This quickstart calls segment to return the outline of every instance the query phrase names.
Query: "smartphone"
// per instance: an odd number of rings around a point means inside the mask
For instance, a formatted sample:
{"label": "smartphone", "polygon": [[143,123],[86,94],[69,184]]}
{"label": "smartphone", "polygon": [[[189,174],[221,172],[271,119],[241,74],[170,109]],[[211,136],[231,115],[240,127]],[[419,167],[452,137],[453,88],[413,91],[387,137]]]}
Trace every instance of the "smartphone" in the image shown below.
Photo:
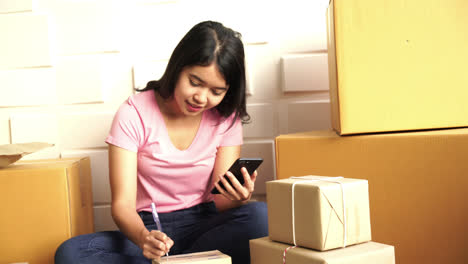
{"label": "smartphone", "polygon": [[[252,175],[254,171],[258,168],[263,161],[263,159],[261,158],[239,158],[233,163],[229,169],[230,172],[233,173],[236,178],[240,183],[242,186],[244,183],[244,178],[241,172],[241,167],[245,167],[250,175]],[[220,193],[216,187],[215,186],[211,192],[213,194],[218,194]],[[223,182],[219,182],[220,188],[221,186],[224,190]],[[231,185],[231,183],[227,177],[226,180],[230,183]]]}

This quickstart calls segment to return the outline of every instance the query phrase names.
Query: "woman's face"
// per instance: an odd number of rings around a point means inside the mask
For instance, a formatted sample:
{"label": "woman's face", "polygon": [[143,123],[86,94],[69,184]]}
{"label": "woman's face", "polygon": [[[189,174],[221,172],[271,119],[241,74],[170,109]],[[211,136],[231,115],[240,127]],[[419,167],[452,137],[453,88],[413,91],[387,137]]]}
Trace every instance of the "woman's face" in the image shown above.
{"label": "woman's face", "polygon": [[213,63],[208,66],[192,66],[184,68],[181,72],[174,91],[173,100],[174,106],[173,110],[185,116],[195,116],[207,110],[217,106],[223,99],[229,88],[221,74],[214,63]]}

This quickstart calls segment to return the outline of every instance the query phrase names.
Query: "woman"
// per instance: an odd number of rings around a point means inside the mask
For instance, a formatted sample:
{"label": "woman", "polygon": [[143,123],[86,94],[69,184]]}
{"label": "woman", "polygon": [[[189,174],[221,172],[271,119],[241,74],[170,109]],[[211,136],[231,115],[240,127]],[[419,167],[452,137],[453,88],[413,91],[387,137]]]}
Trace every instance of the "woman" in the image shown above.
{"label": "woman", "polygon": [[[231,256],[233,263],[250,263],[249,240],[268,235],[266,204],[258,202],[248,202],[253,192],[257,171],[250,175],[244,168],[242,172],[245,182],[242,186],[228,168],[240,155],[240,147],[242,143],[242,123],[250,120],[246,110],[244,52],[240,34],[216,22],[206,21],[196,25],[187,33],[174,50],[164,74],[160,80],[149,82],[146,88],[129,98],[117,111],[108,137],[110,178],[112,197],[112,216],[120,231],[103,232],[80,236],[70,239],[60,246],[56,253],[56,263],[150,263],[150,259],[157,259],[166,254],[178,254],[204,251],[216,249]],[[151,213],[151,202],[156,204],[163,230],[158,230]],[[214,185],[222,193],[214,196],[210,193]],[[219,186],[218,181],[224,184],[224,189]]]}

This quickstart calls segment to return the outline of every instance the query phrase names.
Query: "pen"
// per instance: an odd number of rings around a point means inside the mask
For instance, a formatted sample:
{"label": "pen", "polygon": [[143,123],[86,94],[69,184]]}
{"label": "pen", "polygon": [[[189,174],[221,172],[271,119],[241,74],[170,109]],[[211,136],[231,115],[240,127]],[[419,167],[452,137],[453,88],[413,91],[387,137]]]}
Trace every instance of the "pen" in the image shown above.
{"label": "pen", "polygon": [[[151,203],[152,213],[153,219],[156,224],[159,231],[162,232],[163,232],[162,229],[158,214],[156,210],[156,208],[154,202]],[[168,256],[168,254],[166,251],[166,256]]]}

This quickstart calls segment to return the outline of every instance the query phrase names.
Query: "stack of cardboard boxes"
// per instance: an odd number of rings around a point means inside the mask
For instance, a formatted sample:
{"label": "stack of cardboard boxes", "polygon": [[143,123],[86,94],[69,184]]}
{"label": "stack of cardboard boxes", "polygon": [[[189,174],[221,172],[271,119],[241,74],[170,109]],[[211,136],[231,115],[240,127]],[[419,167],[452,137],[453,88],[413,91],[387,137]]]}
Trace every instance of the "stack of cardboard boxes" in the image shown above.
{"label": "stack of cardboard boxes", "polygon": [[[468,10],[468,2],[461,0],[433,1],[331,0],[328,12],[329,65],[333,131],[314,131],[280,136],[276,138],[277,179],[314,174],[367,180],[369,184],[370,221],[372,228],[372,240],[395,246],[396,264],[431,263],[468,263],[466,222],[468,224],[468,206],[466,202],[468,137],[468,119],[468,79],[465,65],[468,60],[468,40],[466,36],[468,20],[459,10]],[[293,261],[293,250],[287,263],[303,263]]]}
{"label": "stack of cardboard boxes", "polygon": [[267,182],[267,194],[269,225],[269,237],[250,241],[251,259],[252,264],[288,263],[295,264],[303,263],[354,264],[395,264],[394,247],[385,244],[370,242],[371,236],[369,209],[368,182],[364,180],[335,177],[327,177],[307,176]]}

